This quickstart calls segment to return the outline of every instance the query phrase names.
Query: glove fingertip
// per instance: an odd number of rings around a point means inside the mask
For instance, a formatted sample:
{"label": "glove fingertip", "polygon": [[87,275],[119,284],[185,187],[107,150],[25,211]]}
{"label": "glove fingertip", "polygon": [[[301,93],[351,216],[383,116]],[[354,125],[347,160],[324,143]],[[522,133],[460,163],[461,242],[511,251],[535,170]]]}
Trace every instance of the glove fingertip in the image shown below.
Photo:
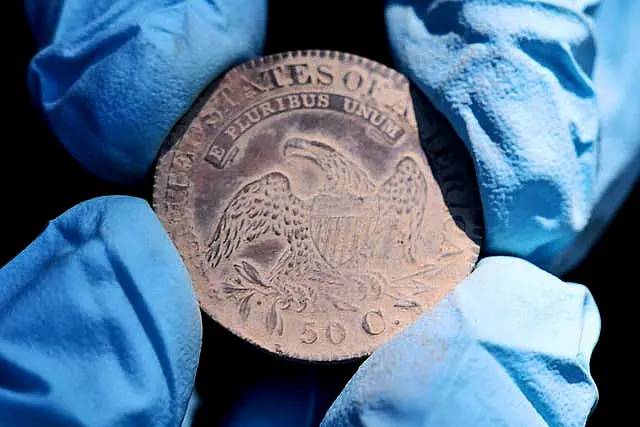
{"label": "glove fingertip", "polygon": [[202,332],[199,308],[185,267],[158,219],[145,200],[122,196],[107,196],[86,201],[72,208],[51,222],[44,232],[26,249],[0,271],[0,330],[0,365],[8,366],[9,375],[40,379],[47,391],[45,399],[32,395],[27,389],[3,395],[2,389],[7,383],[0,384],[0,404],[19,425],[40,425],[76,419],[81,425],[104,426],[136,424],[159,425],[170,420],[176,424],[184,417],[193,387],[199,356]]}
{"label": "glove fingertip", "polygon": [[29,84],[34,102],[38,104],[54,132],[65,147],[87,170],[104,179],[124,184],[136,183],[146,174],[166,136],[205,86],[226,69],[257,54],[262,48],[266,26],[266,4],[263,0],[235,2],[153,2],[131,4],[128,0],[98,4],[92,7],[77,0],[68,0],[58,6],[62,11],[55,30],[56,37],[38,52],[30,64]]}

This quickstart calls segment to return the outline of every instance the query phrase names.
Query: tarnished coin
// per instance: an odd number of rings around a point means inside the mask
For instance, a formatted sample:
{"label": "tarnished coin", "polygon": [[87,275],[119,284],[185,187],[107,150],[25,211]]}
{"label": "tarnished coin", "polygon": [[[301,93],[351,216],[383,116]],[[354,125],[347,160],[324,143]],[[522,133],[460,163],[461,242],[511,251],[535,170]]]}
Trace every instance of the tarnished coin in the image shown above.
{"label": "tarnished coin", "polygon": [[203,311],[235,334],[267,350],[286,357],[312,361],[336,361],[366,356],[437,303],[474,268],[483,229],[473,170],[463,148],[442,119],[425,103],[420,113],[419,132],[407,78],[382,65],[357,56],[330,51],[299,51],[264,57],[233,68],[201,95],[167,140],[158,160],[153,205],[186,263]]}

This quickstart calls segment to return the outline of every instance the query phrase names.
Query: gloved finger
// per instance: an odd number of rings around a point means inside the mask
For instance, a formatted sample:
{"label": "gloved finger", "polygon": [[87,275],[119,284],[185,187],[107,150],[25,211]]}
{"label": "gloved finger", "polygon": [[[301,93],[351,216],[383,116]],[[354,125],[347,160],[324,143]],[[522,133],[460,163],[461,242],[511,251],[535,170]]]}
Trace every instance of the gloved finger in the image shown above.
{"label": "gloved finger", "polygon": [[192,389],[200,350],[201,330],[200,316],[189,278],[177,252],[153,212],[143,200],[126,197],[104,197],[85,202],[71,209],[52,222],[36,240],[0,271],[0,412],[3,426],[89,426],[94,427],[124,425],[149,426],[176,426],[182,421]]}
{"label": "gloved finger", "polygon": [[587,223],[593,201],[593,187],[599,127],[597,106],[591,78],[595,52],[591,18],[586,14],[596,2],[592,0],[572,2],[557,0],[525,2],[474,0],[470,1],[394,0],[387,5],[386,18],[391,46],[399,67],[417,84],[435,106],[451,123],[457,133],[464,141],[473,159],[484,209],[487,253],[495,255],[514,255],[546,267],[557,252],[566,246]]}
{"label": "gloved finger", "polygon": [[68,151],[87,169],[100,177],[122,183],[131,183],[141,178],[151,165],[164,138],[200,92],[211,80],[236,63],[244,61],[258,54],[262,48],[266,27],[266,0],[216,0],[177,1],[155,0],[148,1],[122,0],[112,1],[66,0],[62,1],[28,0],[26,9],[32,31],[40,49],[29,66],[28,81],[34,102],[40,106],[51,128]]}
{"label": "gloved finger", "polygon": [[477,269],[437,306],[374,353],[361,367],[327,413],[321,426],[425,426],[583,426],[597,399],[597,390],[589,371],[589,360],[600,331],[600,317],[592,297],[584,286],[566,283],[521,259],[506,257],[488,257],[479,263]]}
{"label": "gloved finger", "polygon": [[640,2],[633,0],[604,1],[594,14],[595,34],[598,44],[598,53],[594,70],[594,86],[597,95],[602,126],[597,179],[594,191],[595,202],[589,224],[569,246],[555,258],[552,270],[561,275],[579,264],[600,237],[629,194],[640,176],[640,80],[637,73],[640,68],[640,51],[637,47],[637,42],[640,38]]}

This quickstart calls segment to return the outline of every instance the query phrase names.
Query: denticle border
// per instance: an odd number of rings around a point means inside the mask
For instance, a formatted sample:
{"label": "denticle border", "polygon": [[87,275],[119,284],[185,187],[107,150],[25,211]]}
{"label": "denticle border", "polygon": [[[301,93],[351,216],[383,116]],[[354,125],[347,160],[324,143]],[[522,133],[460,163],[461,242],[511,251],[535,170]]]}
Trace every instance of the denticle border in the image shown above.
{"label": "denticle border", "polygon": [[407,78],[395,70],[380,63],[354,54],[329,50],[298,50],[273,54],[253,59],[238,65],[229,70],[228,74],[251,70],[258,67],[279,63],[291,58],[295,58],[299,57],[304,58],[326,58],[350,64],[357,64],[370,71],[378,74],[387,79],[391,79],[399,88],[405,88],[409,83]]}

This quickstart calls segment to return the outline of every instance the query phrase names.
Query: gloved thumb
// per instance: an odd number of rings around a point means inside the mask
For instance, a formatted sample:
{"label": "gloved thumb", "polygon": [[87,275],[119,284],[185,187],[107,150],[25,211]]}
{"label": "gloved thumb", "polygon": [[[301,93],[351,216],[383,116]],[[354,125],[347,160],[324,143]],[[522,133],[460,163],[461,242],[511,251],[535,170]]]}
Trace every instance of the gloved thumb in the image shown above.
{"label": "gloved thumb", "polygon": [[192,391],[200,351],[201,325],[199,310],[186,269],[157,218],[145,201],[128,197],[105,197],[84,202],[55,219],[37,239],[0,271],[0,423],[4,426],[68,426],[107,427],[128,425],[173,427],[181,423]]}

